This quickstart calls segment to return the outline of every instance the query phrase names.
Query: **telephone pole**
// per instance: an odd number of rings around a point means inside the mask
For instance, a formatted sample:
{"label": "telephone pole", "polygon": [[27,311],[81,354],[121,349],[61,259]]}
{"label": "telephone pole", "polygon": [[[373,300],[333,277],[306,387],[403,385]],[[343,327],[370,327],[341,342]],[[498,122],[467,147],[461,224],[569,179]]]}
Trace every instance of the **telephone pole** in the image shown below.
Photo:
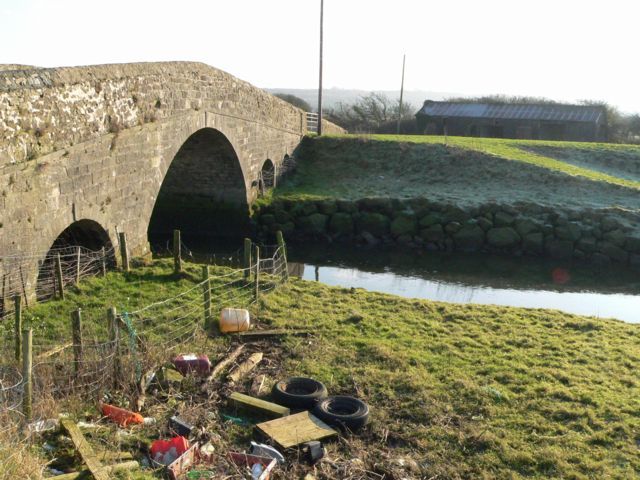
{"label": "telephone pole", "polygon": [[322,133],[322,95],[323,87],[322,83],[323,79],[323,10],[324,0],[321,0],[320,11],[320,37],[319,60],[319,78],[318,101],[318,114],[317,133],[319,137]]}
{"label": "telephone pole", "polygon": [[402,75],[400,95],[399,105],[399,109],[397,125],[397,133],[399,136],[401,126],[403,102],[404,79],[405,67],[406,54],[403,54]]}

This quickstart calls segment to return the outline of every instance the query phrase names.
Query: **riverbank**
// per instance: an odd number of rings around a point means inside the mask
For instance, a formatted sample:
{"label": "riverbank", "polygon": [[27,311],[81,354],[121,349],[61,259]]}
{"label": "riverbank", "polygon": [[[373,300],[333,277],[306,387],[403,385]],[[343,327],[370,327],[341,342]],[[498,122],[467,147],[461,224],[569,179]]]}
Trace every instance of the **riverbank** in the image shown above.
{"label": "riverbank", "polygon": [[[635,179],[636,163],[640,161],[640,149],[632,146],[595,145],[555,142],[533,142],[471,138],[449,138],[417,136],[396,137],[382,136],[363,137],[342,136],[307,139],[299,151],[297,170],[266,198],[254,205],[254,218],[259,232],[266,236],[281,229],[290,240],[306,241],[310,239],[372,245],[401,245],[432,251],[475,251],[516,255],[546,256],[557,259],[573,259],[604,265],[614,262],[640,267],[640,182]],[[557,158],[531,152],[536,148]]]}
{"label": "riverbank", "polygon": [[[254,372],[267,375],[268,382],[286,375],[310,375],[326,383],[331,393],[358,394],[372,406],[372,422],[362,433],[328,445],[328,461],[317,466],[317,479],[330,479],[367,471],[398,478],[634,478],[640,471],[637,449],[640,433],[637,372],[640,367],[639,327],[620,322],[576,316],[554,311],[471,305],[462,305],[407,299],[355,289],[336,288],[292,278],[289,283],[261,296],[261,300],[251,308],[260,328],[309,329],[311,337],[283,337],[281,341],[259,344],[268,360]],[[187,276],[173,277],[169,261],[156,261],[151,265],[138,267],[128,274],[112,272],[104,279],[87,280],[63,302],[55,301],[30,308],[29,318],[36,331],[50,332],[46,337],[54,340],[56,330],[44,327],[68,328],[70,311],[80,306],[88,318],[103,318],[106,306],[121,305],[134,309],[196,286],[200,280],[200,266],[186,263]],[[247,446],[249,430],[225,421],[209,425],[221,439],[216,453]],[[231,339],[218,337],[196,344],[214,358],[229,350]],[[308,467],[293,465],[273,478],[302,478]],[[119,446],[140,457],[137,436]],[[83,414],[96,415],[93,403],[78,407]],[[150,472],[128,478],[156,478]],[[235,388],[246,392],[251,381]],[[115,440],[100,439],[101,444],[111,445]]]}

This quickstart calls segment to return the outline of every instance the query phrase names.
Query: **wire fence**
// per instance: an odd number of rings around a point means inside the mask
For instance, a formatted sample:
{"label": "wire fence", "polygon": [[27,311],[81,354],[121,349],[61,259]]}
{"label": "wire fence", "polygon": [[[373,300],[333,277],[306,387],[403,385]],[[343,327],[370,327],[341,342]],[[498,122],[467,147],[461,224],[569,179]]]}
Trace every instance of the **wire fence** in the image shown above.
{"label": "wire fence", "polygon": [[[65,336],[33,338],[30,356],[32,368],[26,370],[15,351],[13,341],[5,342],[0,363],[0,431],[14,427],[26,415],[32,420],[50,418],[59,402],[85,400],[99,401],[107,396],[124,395],[134,399],[144,393],[144,383],[155,370],[186,348],[191,348],[205,342],[215,329],[214,315],[225,307],[255,309],[261,296],[271,291],[288,280],[288,273],[285,246],[252,245],[250,261],[241,267],[233,268],[203,266],[202,280],[175,296],[133,310],[108,313],[101,319],[86,315],[79,309],[69,313],[74,320],[72,332]],[[81,279],[84,271],[88,275],[95,271],[95,262],[101,267],[105,256],[86,254],[81,250],[79,262],[68,267],[77,274],[79,267]],[[23,363],[25,350],[23,338],[21,354]],[[70,280],[77,277],[68,274]]]}

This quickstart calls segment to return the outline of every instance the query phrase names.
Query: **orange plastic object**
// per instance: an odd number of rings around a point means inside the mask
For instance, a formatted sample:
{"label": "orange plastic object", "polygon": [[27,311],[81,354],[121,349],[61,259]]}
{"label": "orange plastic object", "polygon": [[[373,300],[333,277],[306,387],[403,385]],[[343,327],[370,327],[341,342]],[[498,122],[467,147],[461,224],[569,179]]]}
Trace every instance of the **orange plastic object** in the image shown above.
{"label": "orange plastic object", "polygon": [[[181,436],[177,436],[169,440],[157,440],[152,443],[150,451],[153,459],[158,462],[167,465],[173,462],[188,450],[189,450],[189,440]],[[166,455],[171,454],[171,460],[166,462]],[[171,452],[173,448],[175,451]]]}
{"label": "orange plastic object", "polygon": [[142,424],[144,421],[143,417],[140,414],[132,412],[128,410],[106,404],[102,404],[101,409],[103,415],[109,418],[116,423],[122,427],[126,427],[133,424]]}

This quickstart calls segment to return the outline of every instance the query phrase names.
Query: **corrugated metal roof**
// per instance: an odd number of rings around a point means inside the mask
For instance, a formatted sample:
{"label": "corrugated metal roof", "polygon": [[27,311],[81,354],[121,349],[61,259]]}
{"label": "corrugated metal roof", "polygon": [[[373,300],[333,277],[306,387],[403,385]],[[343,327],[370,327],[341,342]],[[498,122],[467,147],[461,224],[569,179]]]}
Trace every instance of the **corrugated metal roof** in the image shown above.
{"label": "corrugated metal roof", "polygon": [[587,122],[598,122],[604,114],[604,108],[599,106],[539,104],[497,104],[475,103],[440,102],[427,101],[417,115],[422,115],[438,117],[461,117],[494,119],[560,121]]}

